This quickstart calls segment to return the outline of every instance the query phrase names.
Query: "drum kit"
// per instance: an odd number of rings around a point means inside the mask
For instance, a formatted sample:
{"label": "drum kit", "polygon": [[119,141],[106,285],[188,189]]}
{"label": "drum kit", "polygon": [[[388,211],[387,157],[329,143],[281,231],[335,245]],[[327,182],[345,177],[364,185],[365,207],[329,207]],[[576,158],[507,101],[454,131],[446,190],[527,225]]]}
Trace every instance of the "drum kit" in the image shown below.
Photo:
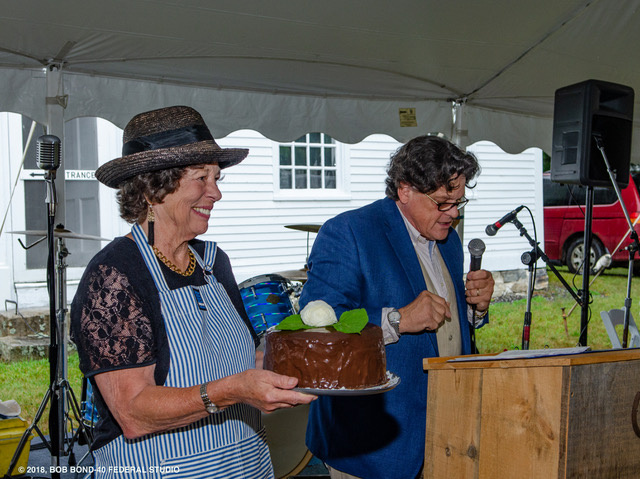
{"label": "drum kit", "polygon": [[297,312],[297,295],[299,295],[299,286],[295,284],[280,274],[266,274],[251,278],[239,284],[242,300],[252,325],[258,336],[262,336],[268,328],[275,326],[286,317]]}
{"label": "drum kit", "polygon": [[[268,329],[276,325],[286,317],[299,312],[298,301],[303,285],[307,279],[307,265],[301,269],[255,276],[244,281],[239,284],[242,300],[252,325],[258,336],[262,338]],[[311,460],[312,454],[305,446],[305,436],[309,405],[300,405],[294,408],[282,409],[262,415],[276,478],[286,478],[300,473]],[[307,232],[307,259],[309,255],[309,234],[318,232],[321,224],[296,224],[284,226],[287,228]]]}
{"label": "drum kit", "polygon": [[[263,335],[267,329],[276,325],[287,316],[298,313],[298,301],[303,285],[307,279],[307,269],[306,264],[302,269],[277,272],[277,273],[259,275],[248,279],[239,284],[242,299],[252,325],[259,336]],[[307,232],[307,259],[309,255],[309,232],[317,233],[322,225],[318,224],[296,224],[284,226],[287,228]]]}
{"label": "drum kit", "polygon": [[[286,317],[298,312],[297,300],[301,290],[301,283],[291,277],[286,277],[281,274],[264,274],[249,279],[239,284],[242,301],[255,331],[261,339],[268,329],[276,325]],[[305,445],[305,435],[308,412],[308,405],[303,405],[293,408],[281,409],[269,414],[261,414],[266,429],[267,439],[276,478],[285,478],[297,474],[307,465],[312,456]],[[306,280],[306,275],[302,279]]]}

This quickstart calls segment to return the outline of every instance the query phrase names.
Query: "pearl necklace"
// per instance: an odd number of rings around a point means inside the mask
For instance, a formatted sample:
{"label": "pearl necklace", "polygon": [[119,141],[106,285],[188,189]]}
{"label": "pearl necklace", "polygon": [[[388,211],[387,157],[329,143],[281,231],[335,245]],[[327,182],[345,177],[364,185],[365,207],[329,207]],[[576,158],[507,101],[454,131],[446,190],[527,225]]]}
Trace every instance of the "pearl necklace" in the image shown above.
{"label": "pearl necklace", "polygon": [[157,258],[161,260],[168,268],[177,273],[183,276],[187,277],[191,275],[195,271],[195,267],[196,263],[195,257],[191,249],[188,249],[189,259],[189,264],[187,268],[184,272],[175,265],[154,245],[152,248]]}

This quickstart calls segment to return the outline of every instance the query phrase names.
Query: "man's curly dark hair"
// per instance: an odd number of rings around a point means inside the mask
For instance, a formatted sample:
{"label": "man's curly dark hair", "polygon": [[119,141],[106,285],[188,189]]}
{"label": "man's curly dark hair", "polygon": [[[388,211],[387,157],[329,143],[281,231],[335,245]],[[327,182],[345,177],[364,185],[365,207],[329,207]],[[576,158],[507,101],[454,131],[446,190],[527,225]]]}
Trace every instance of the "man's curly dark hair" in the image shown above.
{"label": "man's curly dark hair", "polygon": [[455,145],[444,138],[424,135],[414,138],[402,146],[392,155],[387,172],[388,176],[386,180],[386,195],[393,200],[398,200],[398,189],[403,182],[415,187],[420,192],[429,194],[444,186],[451,192],[453,188],[452,179],[461,175],[465,176],[467,187],[472,188],[476,185],[469,184],[480,172],[479,163],[473,154],[465,152]]}

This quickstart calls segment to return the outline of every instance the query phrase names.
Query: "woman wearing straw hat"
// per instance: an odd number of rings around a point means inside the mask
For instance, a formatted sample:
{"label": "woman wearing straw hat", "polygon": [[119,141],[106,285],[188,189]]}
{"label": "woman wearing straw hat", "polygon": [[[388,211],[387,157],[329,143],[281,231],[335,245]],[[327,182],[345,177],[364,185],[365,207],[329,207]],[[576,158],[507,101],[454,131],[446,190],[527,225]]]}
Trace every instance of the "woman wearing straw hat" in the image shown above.
{"label": "woman wearing straw hat", "polygon": [[170,107],[136,115],[124,129],[122,157],[104,164],[96,172],[97,180],[116,189],[122,218],[133,224],[131,234],[116,239],[95,256],[85,271],[72,305],[72,334],[78,348],[82,372],[91,381],[100,418],[94,432],[93,451],[96,477],[226,477],[269,477],[273,475],[260,412],[309,403],[316,398],[292,390],[297,380],[256,368],[256,336],[248,319],[226,254],[213,243],[193,240],[207,231],[211,210],[221,196],[217,183],[222,169],[238,164],[249,154],[247,149],[220,149],[198,112],[188,107]]}

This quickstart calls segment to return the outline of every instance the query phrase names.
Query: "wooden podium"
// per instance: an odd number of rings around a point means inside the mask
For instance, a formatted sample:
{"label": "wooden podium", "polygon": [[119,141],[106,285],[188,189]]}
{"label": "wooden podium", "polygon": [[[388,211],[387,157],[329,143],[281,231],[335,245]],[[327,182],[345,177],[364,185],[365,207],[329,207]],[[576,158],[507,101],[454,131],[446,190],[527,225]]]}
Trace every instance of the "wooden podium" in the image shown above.
{"label": "wooden podium", "polygon": [[430,358],[423,361],[429,377],[424,478],[447,478],[640,478],[640,422],[638,411],[640,400],[640,348],[526,359],[491,359],[468,362],[452,362],[447,358]]}

